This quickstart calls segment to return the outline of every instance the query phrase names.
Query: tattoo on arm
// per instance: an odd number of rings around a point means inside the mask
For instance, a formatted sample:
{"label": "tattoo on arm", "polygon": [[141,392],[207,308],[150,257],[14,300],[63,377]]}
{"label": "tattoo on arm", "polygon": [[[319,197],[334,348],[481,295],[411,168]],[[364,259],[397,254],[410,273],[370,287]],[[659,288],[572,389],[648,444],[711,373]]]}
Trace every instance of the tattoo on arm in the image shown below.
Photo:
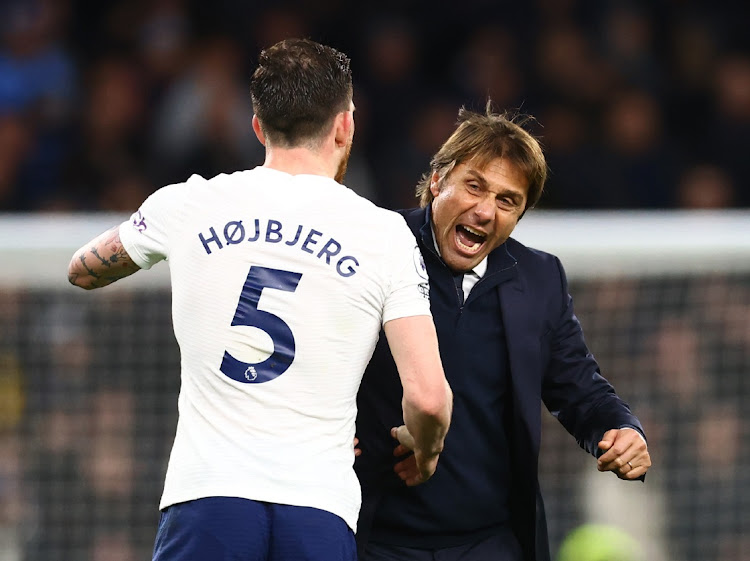
{"label": "tattoo on arm", "polygon": [[68,278],[70,283],[86,289],[90,289],[102,287],[132,274],[140,269],[133,261],[121,243],[118,225],[102,234],[78,250],[71,261],[69,267]]}

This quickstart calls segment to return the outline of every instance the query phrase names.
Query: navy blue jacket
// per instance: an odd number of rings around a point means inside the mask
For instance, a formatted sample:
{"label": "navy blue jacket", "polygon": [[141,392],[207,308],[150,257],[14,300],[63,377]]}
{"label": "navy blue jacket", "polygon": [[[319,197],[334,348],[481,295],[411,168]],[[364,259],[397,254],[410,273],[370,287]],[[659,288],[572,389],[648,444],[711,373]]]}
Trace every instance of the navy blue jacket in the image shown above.
{"label": "navy blue jacket", "polygon": [[[500,376],[507,378],[503,404],[504,439],[502,460],[507,467],[507,519],[524,552],[524,561],[549,561],[550,557],[544,509],[538,481],[538,462],[541,433],[541,406],[542,402],[584,449],[596,457],[601,453],[596,446],[608,429],[630,426],[644,433],[638,420],[601,375],[597,363],[585,344],[580,324],[574,313],[563,267],[555,256],[526,247],[512,238],[489,254],[487,272],[472,290],[461,310],[461,323],[442,321],[456,295],[450,272],[435,251],[428,208],[400,211],[416,237],[430,278],[430,301],[440,341],[457,338],[459,329],[491,328],[482,312],[494,306],[500,311],[496,321],[503,326],[497,345],[504,345],[505,368],[498,369],[495,363],[489,372],[477,372],[476,360],[471,372],[465,372],[456,356],[441,356],[447,379],[453,386],[460,376],[479,376],[490,392]],[[481,498],[488,488],[485,483],[493,474],[481,473],[486,462],[475,461],[488,451],[480,448],[467,454],[465,446],[449,446],[448,438],[437,469],[460,465],[467,472],[462,484],[482,486],[474,489],[441,486],[438,476],[408,492],[392,471],[394,442],[389,435],[389,428],[402,424],[401,407],[402,392],[396,368],[382,336],[363,378],[358,397],[357,434],[363,454],[354,462],[364,493],[357,534],[360,550],[369,538],[375,513],[383,505],[383,496],[389,497],[388,524],[415,538],[409,545],[442,547],[475,541],[498,529],[474,521],[474,528],[448,523],[448,519],[465,522],[482,510],[483,505],[439,517],[441,529],[410,514],[410,501],[434,494],[436,504],[450,505],[450,497],[464,492]],[[460,415],[492,417],[491,402],[483,398],[481,385],[472,387],[473,395],[454,395],[454,415],[449,436],[454,442],[475,443],[476,434],[458,434],[467,423],[461,422]],[[493,348],[466,348],[464,359],[493,353]],[[438,540],[438,535],[450,536],[451,544]],[[434,532],[425,542],[424,527]]]}

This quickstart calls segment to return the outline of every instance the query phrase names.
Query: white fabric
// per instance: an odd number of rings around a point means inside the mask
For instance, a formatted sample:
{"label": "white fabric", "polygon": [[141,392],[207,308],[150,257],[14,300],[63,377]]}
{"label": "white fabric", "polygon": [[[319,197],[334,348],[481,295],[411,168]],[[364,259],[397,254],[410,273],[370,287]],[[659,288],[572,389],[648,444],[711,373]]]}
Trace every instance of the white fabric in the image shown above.
{"label": "white fabric", "polygon": [[472,269],[463,274],[462,288],[465,295],[465,300],[468,296],[472,289],[485,274],[487,269],[487,257],[486,257],[481,261]]}
{"label": "white fabric", "polygon": [[[164,258],[170,261],[174,331],[181,350],[181,385],[177,433],[170,458],[160,507],[208,496],[230,496],[323,509],[341,516],[354,531],[361,500],[358,482],[353,469],[353,444],[357,389],[383,323],[395,318],[430,314],[426,273],[413,235],[400,215],[380,208],[329,178],[310,175],[292,175],[262,167],[208,179],[193,175],[186,183],[163,187],[148,198],[130,220],[119,226],[123,247],[140,267],[147,268]],[[278,341],[289,341],[277,324],[286,324],[293,335],[293,360],[285,373],[262,383],[250,383]],[[302,273],[296,288],[277,289],[249,278],[264,268],[280,270],[267,277],[274,281],[294,273]],[[225,351],[242,363],[240,381],[221,372]],[[243,309],[253,321],[233,326],[235,312]],[[257,291],[243,289],[247,280]]]}

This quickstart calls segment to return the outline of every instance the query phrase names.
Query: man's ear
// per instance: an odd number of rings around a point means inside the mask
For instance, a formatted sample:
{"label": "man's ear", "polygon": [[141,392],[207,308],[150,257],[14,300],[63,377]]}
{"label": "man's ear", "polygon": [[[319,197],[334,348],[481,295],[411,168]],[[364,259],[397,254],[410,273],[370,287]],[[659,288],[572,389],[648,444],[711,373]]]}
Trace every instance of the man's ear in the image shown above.
{"label": "man's ear", "polygon": [[433,197],[437,197],[440,191],[439,182],[440,177],[437,172],[433,172],[432,176],[430,180],[430,185],[429,189],[433,196]]}
{"label": "man's ear", "polygon": [[354,126],[353,111],[345,111],[338,114],[337,115],[334,122],[335,135],[334,139],[337,147],[343,147],[347,145],[352,137]]}
{"label": "man's ear", "polygon": [[255,134],[258,139],[263,146],[266,146],[265,136],[263,132],[259,121],[256,115],[254,113],[252,120],[252,127]]}

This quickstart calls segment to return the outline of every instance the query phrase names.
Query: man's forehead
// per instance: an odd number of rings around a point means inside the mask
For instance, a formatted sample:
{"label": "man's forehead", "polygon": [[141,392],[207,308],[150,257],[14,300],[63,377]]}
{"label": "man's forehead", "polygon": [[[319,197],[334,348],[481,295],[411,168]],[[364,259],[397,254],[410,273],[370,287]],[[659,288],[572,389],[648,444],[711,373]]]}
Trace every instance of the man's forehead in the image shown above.
{"label": "man's forehead", "polygon": [[461,162],[457,164],[456,168],[461,168],[466,171],[472,171],[480,173],[485,173],[493,168],[506,164],[509,165],[515,165],[511,161],[500,156],[490,157],[492,156],[475,156],[472,158]]}
{"label": "man's forehead", "polygon": [[462,174],[471,175],[485,180],[491,182],[491,174],[498,174],[509,180],[520,189],[528,192],[528,179],[519,166],[507,158],[496,157],[488,160],[474,158],[461,163],[456,166],[453,171]]}

